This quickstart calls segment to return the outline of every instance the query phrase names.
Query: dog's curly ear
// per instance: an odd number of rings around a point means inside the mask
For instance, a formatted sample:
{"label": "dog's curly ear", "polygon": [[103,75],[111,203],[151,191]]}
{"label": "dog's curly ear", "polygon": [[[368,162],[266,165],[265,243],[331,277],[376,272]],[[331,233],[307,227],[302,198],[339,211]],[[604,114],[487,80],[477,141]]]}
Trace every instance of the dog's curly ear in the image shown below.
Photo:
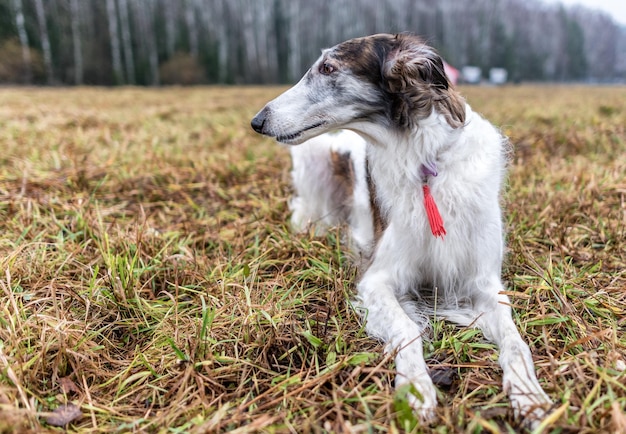
{"label": "dog's curly ear", "polygon": [[392,107],[392,115],[395,122],[402,127],[410,126],[413,120],[427,118],[431,113],[434,106],[438,112],[444,114],[449,124],[454,128],[462,126],[465,119],[464,100],[451,88],[446,76],[442,59],[435,50],[425,44],[417,37],[412,35],[400,34],[395,37],[383,63],[382,69],[383,87],[394,96],[394,103]]}
{"label": "dog's curly ear", "polygon": [[406,91],[407,87],[414,87],[418,81],[443,89],[448,89],[449,85],[445,72],[442,59],[433,49],[426,45],[417,37],[410,35],[397,35],[394,41],[395,45],[387,54],[383,67],[383,76],[390,91],[395,92],[401,92]]}

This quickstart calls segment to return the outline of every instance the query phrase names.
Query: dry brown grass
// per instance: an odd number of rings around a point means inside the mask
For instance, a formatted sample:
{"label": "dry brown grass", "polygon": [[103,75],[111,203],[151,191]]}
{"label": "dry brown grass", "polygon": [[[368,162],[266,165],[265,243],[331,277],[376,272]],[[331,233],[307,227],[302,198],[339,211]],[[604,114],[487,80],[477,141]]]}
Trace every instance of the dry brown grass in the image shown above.
{"label": "dry brown grass", "polygon": [[[105,89],[0,89],[0,425],[0,433],[61,431],[46,422],[50,412],[80,408],[82,415],[68,425],[69,432],[370,432],[374,431],[461,432],[519,431],[501,387],[496,354],[476,331],[436,323],[434,339],[424,349],[430,366],[438,373],[441,405],[436,426],[416,427],[403,399],[392,392],[393,361],[380,355],[381,346],[367,337],[349,303],[354,287],[354,273],[342,254],[336,231],[323,238],[293,236],[286,226],[289,158],[284,149],[252,133],[247,125],[254,112],[282,89],[275,88]],[[510,135],[516,148],[507,197],[510,254],[505,269],[521,333],[531,345],[540,379],[557,406],[545,428],[557,432],[624,432],[626,393],[626,88],[525,86],[500,88],[463,88],[469,102]]]}

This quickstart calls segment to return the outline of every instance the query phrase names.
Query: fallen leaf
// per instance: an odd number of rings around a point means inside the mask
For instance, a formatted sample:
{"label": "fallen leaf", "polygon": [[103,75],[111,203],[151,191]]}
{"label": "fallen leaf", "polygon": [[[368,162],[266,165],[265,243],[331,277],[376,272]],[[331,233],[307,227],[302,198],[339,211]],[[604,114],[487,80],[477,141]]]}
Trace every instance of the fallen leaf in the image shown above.
{"label": "fallen leaf", "polygon": [[442,387],[451,387],[457,377],[457,371],[451,368],[441,368],[439,369],[434,369],[430,371],[430,375],[432,380],[435,385]]}
{"label": "fallen leaf", "polygon": [[71,403],[66,405],[62,405],[57,408],[46,418],[46,422],[50,425],[60,427],[68,425],[69,423],[82,417],[82,413],[79,407]]}

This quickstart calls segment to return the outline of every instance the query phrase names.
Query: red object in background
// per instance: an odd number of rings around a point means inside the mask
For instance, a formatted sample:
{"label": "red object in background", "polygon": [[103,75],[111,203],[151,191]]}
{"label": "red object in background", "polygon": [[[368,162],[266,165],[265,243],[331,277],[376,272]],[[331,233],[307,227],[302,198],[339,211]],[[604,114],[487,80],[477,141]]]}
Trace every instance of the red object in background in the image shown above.
{"label": "red object in background", "polygon": [[458,79],[460,74],[459,70],[453,67],[446,62],[445,61],[443,62],[444,66],[444,70],[447,76],[450,83],[455,86],[457,85]]}

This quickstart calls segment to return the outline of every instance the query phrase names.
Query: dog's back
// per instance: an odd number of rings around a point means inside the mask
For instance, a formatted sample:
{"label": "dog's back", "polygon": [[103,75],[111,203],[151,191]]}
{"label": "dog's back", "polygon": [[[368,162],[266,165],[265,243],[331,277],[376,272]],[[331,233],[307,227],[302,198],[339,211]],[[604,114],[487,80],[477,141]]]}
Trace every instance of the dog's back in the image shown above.
{"label": "dog's back", "polygon": [[294,190],[294,194],[290,202],[292,228],[299,233],[311,229],[318,234],[333,226],[347,225],[349,229],[349,245],[359,256],[368,254],[373,244],[373,226],[366,170],[366,142],[358,135],[348,130],[340,130],[318,136],[298,146],[289,148],[292,158],[292,169],[291,173]]}

